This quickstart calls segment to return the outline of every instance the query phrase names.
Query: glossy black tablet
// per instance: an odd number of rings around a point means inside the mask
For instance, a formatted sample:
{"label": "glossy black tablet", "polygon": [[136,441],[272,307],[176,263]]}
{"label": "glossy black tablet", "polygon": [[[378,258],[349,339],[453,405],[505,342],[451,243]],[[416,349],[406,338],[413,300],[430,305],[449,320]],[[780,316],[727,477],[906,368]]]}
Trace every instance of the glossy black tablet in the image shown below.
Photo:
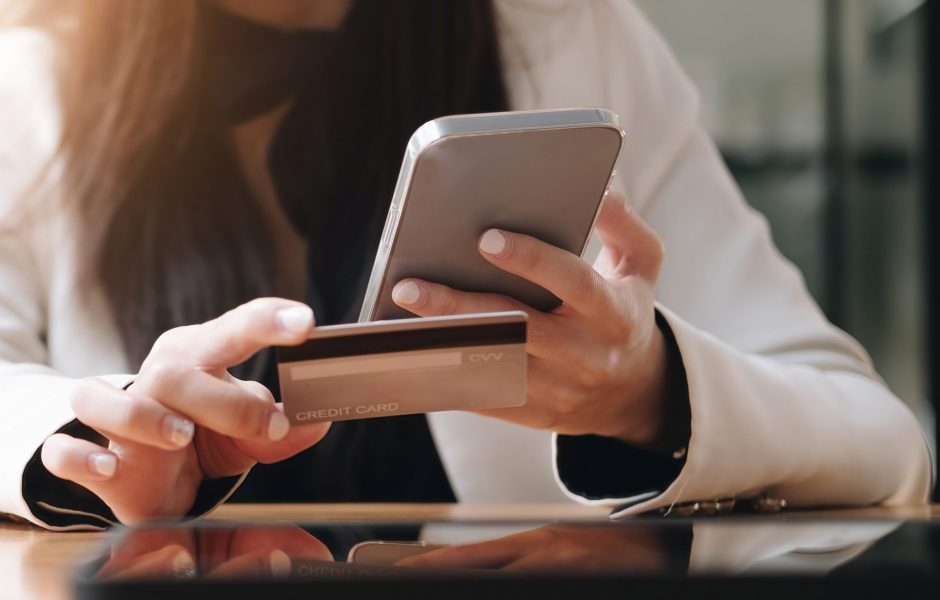
{"label": "glossy black tablet", "polygon": [[110,543],[75,576],[77,598],[246,598],[268,600],[272,598],[499,598],[800,598],[935,597],[940,577],[940,523],[924,521],[828,520],[780,516],[771,518],[739,517],[699,520],[642,519],[623,522],[510,523],[468,522],[305,524],[232,524],[208,522],[116,531]]}

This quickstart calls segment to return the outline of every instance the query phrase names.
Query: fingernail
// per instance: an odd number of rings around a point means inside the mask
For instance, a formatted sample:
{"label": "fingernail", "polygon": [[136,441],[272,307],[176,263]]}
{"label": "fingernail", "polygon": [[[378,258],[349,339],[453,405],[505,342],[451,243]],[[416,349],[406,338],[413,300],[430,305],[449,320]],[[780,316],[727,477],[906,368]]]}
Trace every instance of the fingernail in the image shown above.
{"label": "fingernail", "polygon": [[194,435],[194,422],[171,415],[164,418],[163,423],[163,432],[166,439],[175,446],[182,448],[189,444]]}
{"label": "fingernail", "polygon": [[290,428],[290,424],[286,416],[279,412],[272,412],[269,421],[267,432],[268,438],[272,441],[277,441],[283,439],[287,434]]}
{"label": "fingernail", "polygon": [[479,242],[479,248],[485,253],[493,255],[498,255],[503,252],[506,246],[506,238],[498,231],[494,229],[490,229],[484,233]]}
{"label": "fingernail", "polygon": [[309,307],[303,306],[297,306],[279,310],[276,315],[277,322],[282,329],[288,332],[295,333],[302,333],[307,331],[313,324],[313,312]]}
{"label": "fingernail", "polygon": [[196,567],[194,559],[189,552],[182,550],[173,557],[171,564],[171,568],[175,577],[179,579],[192,579],[196,574]]}
{"label": "fingernail", "polygon": [[280,550],[273,550],[269,557],[269,562],[272,574],[276,577],[281,578],[289,576],[291,573],[291,567],[292,565],[290,557],[284,552]]}
{"label": "fingernail", "polygon": [[88,460],[91,470],[99,475],[106,477],[111,477],[115,474],[117,466],[117,461],[116,457],[110,454],[102,453],[96,453],[91,455],[90,455]]}
{"label": "fingernail", "polygon": [[417,303],[421,297],[421,289],[418,284],[412,281],[408,281],[403,283],[399,283],[393,290],[392,296],[394,301],[398,304],[403,305],[412,305]]}

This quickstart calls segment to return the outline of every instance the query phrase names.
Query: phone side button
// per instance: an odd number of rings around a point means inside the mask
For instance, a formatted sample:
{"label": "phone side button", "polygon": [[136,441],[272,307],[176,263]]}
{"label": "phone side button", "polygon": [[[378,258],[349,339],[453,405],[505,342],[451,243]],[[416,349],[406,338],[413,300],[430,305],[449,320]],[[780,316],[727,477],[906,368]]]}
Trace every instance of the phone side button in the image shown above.
{"label": "phone side button", "polygon": [[617,170],[613,169],[611,173],[604,191],[603,196],[606,198],[609,194],[612,185],[613,185]]}
{"label": "phone side button", "polygon": [[395,227],[398,210],[396,206],[390,209],[388,217],[386,230],[385,230],[380,244],[382,248],[389,249],[391,244],[392,235],[394,231]]}

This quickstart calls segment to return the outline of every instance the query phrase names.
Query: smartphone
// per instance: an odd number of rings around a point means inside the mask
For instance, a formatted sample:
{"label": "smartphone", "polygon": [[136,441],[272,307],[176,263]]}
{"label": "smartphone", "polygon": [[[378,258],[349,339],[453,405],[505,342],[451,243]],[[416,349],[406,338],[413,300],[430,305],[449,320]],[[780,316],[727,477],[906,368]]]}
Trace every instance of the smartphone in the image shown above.
{"label": "smartphone", "polygon": [[524,233],[580,256],[584,252],[603,199],[610,186],[624,138],[617,114],[605,109],[587,108],[462,115],[439,118],[422,125],[409,141],[360,313],[360,322],[404,318],[414,315],[395,304],[390,295],[395,284],[406,277],[417,277],[466,291],[496,293],[510,296],[538,310],[547,311],[559,306],[560,300],[542,287],[496,268],[478,254],[478,239],[489,227]]}

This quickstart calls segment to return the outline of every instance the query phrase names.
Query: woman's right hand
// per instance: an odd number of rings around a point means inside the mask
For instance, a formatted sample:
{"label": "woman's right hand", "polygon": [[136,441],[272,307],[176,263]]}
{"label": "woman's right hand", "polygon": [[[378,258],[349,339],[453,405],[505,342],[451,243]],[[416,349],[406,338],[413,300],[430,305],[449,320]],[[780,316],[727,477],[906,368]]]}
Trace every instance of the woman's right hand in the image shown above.
{"label": "woman's right hand", "polygon": [[291,427],[280,404],[276,404],[269,390],[257,382],[237,380],[226,369],[244,361],[263,348],[275,345],[297,345],[307,339],[314,325],[312,310],[303,304],[278,298],[263,298],[246,303],[207,323],[168,330],[156,341],[133,384],[123,391],[93,377],[77,383],[70,400],[77,419],[101,434],[108,442],[107,447],[59,433],[48,438],[41,451],[43,464],[53,474],[86,487],[104,501],[122,523],[135,523],[146,519],[184,516],[192,506],[202,480],[242,474],[258,462],[269,463],[283,460],[317,443],[326,433],[330,424],[322,423]]}

